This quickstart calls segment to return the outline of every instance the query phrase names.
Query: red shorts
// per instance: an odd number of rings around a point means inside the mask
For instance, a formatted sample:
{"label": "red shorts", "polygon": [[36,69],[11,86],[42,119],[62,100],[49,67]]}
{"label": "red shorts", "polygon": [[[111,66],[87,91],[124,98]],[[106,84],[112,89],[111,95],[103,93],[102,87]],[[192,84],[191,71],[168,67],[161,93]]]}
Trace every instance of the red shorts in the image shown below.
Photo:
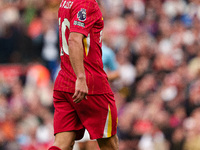
{"label": "red shorts", "polygon": [[91,95],[87,95],[87,100],[83,100],[79,103],[78,104],[74,103],[72,98],[73,94],[71,93],[64,92],[58,91],[54,91],[54,105],[55,109],[54,118],[54,134],[61,132],[71,131],[75,131],[77,135],[75,140],[78,140],[82,138],[86,127],[87,131],[88,130],[91,139],[107,138],[112,136],[116,134],[117,130],[117,111],[113,94]]}

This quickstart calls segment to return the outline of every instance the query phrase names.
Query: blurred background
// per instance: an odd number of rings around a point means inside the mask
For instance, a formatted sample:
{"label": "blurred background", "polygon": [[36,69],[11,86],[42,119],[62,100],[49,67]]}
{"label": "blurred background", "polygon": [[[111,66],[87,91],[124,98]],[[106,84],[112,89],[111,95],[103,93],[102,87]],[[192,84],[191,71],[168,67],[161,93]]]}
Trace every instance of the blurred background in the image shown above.
{"label": "blurred background", "polygon": [[[103,36],[104,43],[113,51],[116,58],[117,70],[119,74],[118,78],[110,82],[112,88],[114,92],[117,105],[119,122],[118,127],[118,134],[120,142],[120,150],[200,150],[200,0],[102,0],[103,4],[102,10],[104,18],[105,24]],[[53,83],[59,69],[58,21],[57,16],[60,0],[0,0],[0,150],[47,150],[54,140],[53,133],[53,114],[54,110],[52,102]]]}

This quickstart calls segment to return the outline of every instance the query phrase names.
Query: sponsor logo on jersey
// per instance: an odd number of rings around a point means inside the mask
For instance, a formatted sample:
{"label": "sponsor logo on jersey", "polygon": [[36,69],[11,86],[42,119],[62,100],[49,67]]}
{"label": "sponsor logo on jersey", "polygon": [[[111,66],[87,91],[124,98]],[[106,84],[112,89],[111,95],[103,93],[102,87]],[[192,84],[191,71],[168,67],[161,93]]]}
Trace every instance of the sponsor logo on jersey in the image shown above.
{"label": "sponsor logo on jersey", "polygon": [[85,27],[85,23],[78,21],[74,21],[74,25],[79,25],[77,26]]}
{"label": "sponsor logo on jersey", "polygon": [[80,21],[85,21],[86,19],[86,9],[80,8],[82,9],[78,12],[77,17]]}

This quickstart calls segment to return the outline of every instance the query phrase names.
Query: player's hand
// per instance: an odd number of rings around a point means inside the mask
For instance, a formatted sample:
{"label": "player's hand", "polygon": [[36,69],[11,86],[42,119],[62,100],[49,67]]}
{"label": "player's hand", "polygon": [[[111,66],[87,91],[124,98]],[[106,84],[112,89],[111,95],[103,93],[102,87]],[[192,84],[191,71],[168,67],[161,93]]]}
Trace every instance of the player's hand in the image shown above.
{"label": "player's hand", "polygon": [[83,99],[87,99],[87,97],[86,97],[88,93],[88,88],[86,83],[86,79],[84,78],[77,78],[75,85],[75,92],[72,98],[75,100],[72,100],[76,103],[78,103],[82,101]]}

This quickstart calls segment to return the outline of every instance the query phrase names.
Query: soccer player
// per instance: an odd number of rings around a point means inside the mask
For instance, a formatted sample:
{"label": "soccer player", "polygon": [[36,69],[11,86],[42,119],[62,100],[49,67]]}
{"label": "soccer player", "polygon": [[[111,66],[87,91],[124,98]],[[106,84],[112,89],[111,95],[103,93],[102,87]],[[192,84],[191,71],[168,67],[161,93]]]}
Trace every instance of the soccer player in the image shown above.
{"label": "soccer player", "polygon": [[[112,81],[113,81],[119,77],[119,73],[116,59],[115,54],[111,48],[107,47],[104,40],[103,39],[102,50],[102,58],[104,71],[106,72],[108,77],[108,81],[110,82],[111,88],[112,90]],[[75,144],[74,146],[76,146],[76,144],[78,144],[79,150],[95,150],[97,146],[97,144],[95,140],[90,140],[88,131],[86,130],[85,129],[85,133],[82,139],[76,143]]]}
{"label": "soccer player", "polygon": [[108,82],[107,76],[103,69],[101,45],[102,47],[102,41],[101,37],[104,24],[101,11],[96,0],[62,0],[58,13],[59,21],[59,33],[61,64],[61,69],[56,79],[54,87],[54,95],[53,93],[55,110],[54,117],[54,126],[55,142],[48,150],[68,150],[73,149],[74,141],[82,138],[84,133],[85,127],[88,131],[91,139],[97,139],[97,141],[101,150],[118,150],[118,139],[116,134],[117,122],[117,111],[113,94]]}

